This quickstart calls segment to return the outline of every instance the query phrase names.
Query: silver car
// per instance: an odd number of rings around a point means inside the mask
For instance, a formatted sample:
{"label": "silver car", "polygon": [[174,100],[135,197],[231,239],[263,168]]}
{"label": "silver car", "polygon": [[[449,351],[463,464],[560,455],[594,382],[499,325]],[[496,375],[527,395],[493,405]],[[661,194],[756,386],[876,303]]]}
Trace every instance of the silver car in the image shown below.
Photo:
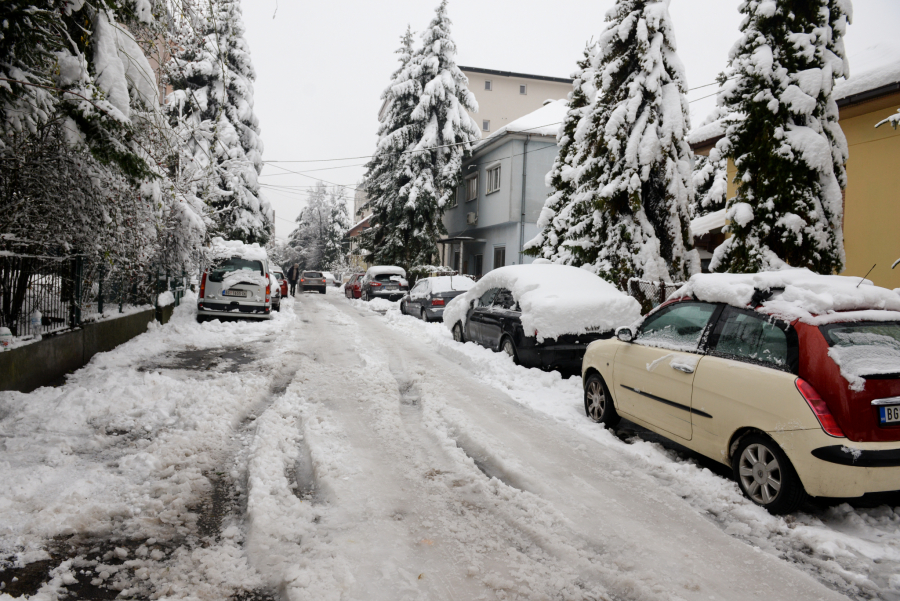
{"label": "silver car", "polygon": [[309,289],[317,290],[322,294],[326,293],[327,282],[325,276],[322,272],[314,271],[304,271],[301,275],[299,283],[300,292],[304,292]]}
{"label": "silver car", "polygon": [[243,258],[239,255],[228,258],[217,259],[204,270],[201,277],[198,301],[198,321],[226,317],[239,317],[257,319],[271,319],[272,313],[271,284],[268,273],[268,261],[255,258]]}

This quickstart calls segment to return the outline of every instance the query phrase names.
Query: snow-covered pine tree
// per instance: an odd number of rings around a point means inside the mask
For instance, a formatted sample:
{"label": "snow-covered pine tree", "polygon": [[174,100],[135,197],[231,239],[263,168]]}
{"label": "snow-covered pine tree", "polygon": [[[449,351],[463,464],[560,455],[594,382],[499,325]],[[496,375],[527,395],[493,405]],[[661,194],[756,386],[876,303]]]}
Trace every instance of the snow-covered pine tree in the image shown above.
{"label": "snow-covered pine tree", "polygon": [[744,15],[741,38],[732,50],[728,68],[719,78],[724,88],[718,103],[745,117],[730,124],[717,147],[720,155],[732,158],[736,167],[737,194],[727,207],[732,235],[715,253],[710,268],[716,271],[752,272],[790,265],[828,274],[841,271],[844,263],[842,224],[842,190],[846,185],[847,143],[838,124],[838,110],[831,93],[835,78],[849,75],[842,38],[852,17],[851,0],[744,0],[739,9]]}
{"label": "snow-covered pine tree", "polygon": [[701,216],[724,209],[726,204],[727,186],[727,160],[719,157],[717,161],[708,156],[699,156],[696,160],[692,174],[692,180],[695,191],[694,201],[689,208],[689,215],[692,219]]}
{"label": "snow-covered pine tree", "polygon": [[246,41],[239,0],[214,0],[203,14],[187,15],[181,26],[177,49],[167,67],[168,80],[173,89],[167,101],[169,112],[188,149],[189,159],[204,176],[200,194],[213,209],[219,233],[228,238],[252,242],[266,243],[272,229],[273,215],[271,207],[260,191],[258,176],[262,168],[262,142],[259,136],[258,120],[253,111],[253,82],[255,75]]}
{"label": "snow-covered pine tree", "polygon": [[573,199],[575,188],[573,159],[576,155],[575,144],[577,127],[593,100],[596,93],[594,85],[594,73],[591,67],[592,47],[586,46],[583,59],[578,62],[576,71],[572,74],[573,89],[568,96],[568,110],[564,121],[557,136],[558,153],[551,170],[546,178],[553,191],[547,199],[537,222],[540,233],[524,245],[525,255],[541,257],[563,264],[584,263],[580,254],[583,247],[562,245],[567,238],[573,223],[586,224],[585,218],[592,216],[594,209],[592,204]]}
{"label": "snow-covered pine tree", "polygon": [[450,21],[447,15],[447,0],[443,0],[436,10],[436,16],[422,35],[422,48],[410,57],[395,78],[390,89],[391,105],[398,105],[397,116],[405,118],[406,99],[416,101],[407,122],[398,119],[399,129],[388,129],[380,136],[378,148],[404,148],[391,172],[398,186],[395,196],[387,197],[370,195],[370,206],[373,210],[373,231],[364,244],[371,252],[375,262],[401,265],[408,268],[417,265],[434,263],[438,254],[437,239],[446,232],[442,220],[443,212],[459,183],[462,161],[470,153],[472,143],[480,139],[480,130],[467,111],[478,111],[474,96],[468,89],[468,80],[455,63],[456,46],[450,35]]}
{"label": "snow-covered pine tree", "polygon": [[296,219],[297,227],[290,235],[285,248],[285,257],[288,263],[298,262],[301,269],[332,269],[342,266],[345,262],[343,256],[343,239],[350,226],[346,197],[342,187],[334,187],[329,191],[323,182],[319,181],[307,194],[307,205]]}
{"label": "snow-covered pine tree", "polygon": [[572,200],[590,206],[572,211],[567,230],[557,235],[558,243],[548,253],[554,261],[590,266],[597,274],[624,289],[630,277],[654,280],[682,280],[700,265],[696,253],[688,250],[688,206],[692,196],[690,148],[685,140],[689,120],[684,69],[676,53],[673,29],[668,10],[670,0],[619,0],[606,14],[606,28],[599,38],[591,63],[596,94],[574,129],[574,143],[568,169],[561,170],[560,175],[572,178]]}

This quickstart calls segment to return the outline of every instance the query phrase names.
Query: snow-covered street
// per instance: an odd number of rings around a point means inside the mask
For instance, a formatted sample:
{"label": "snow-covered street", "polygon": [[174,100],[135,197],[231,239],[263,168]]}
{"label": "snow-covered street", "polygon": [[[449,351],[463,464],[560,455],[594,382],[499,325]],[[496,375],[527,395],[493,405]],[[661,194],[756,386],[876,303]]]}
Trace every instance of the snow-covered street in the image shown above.
{"label": "snow-covered street", "polygon": [[171,321],[94,360],[60,387],[0,394],[0,477],[7,484],[0,496],[0,555],[5,591],[38,599],[57,599],[66,587],[92,598],[245,599],[841,599],[900,599],[900,512],[889,507],[811,506],[787,518],[775,518],[743,497],[735,483],[698,465],[691,456],[639,438],[615,435],[584,417],[579,379],[517,367],[506,355],[454,341],[443,324],[429,324],[401,315],[394,303],[349,301],[333,288],[327,295],[301,294],[270,322],[195,323],[195,300],[187,297]]}

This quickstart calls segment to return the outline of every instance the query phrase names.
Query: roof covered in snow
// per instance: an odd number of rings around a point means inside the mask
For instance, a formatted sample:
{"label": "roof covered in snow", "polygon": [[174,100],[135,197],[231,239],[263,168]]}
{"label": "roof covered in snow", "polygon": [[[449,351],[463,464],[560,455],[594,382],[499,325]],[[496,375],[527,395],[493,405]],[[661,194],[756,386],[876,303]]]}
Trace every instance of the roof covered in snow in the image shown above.
{"label": "roof covered in snow", "polygon": [[565,334],[579,334],[591,331],[608,331],[620,326],[631,324],[640,318],[640,305],[635,299],[625,294],[603,279],[584,269],[556,264],[508,265],[488,272],[475,286],[449,303],[444,311],[444,323],[450,329],[458,322],[465,323],[470,302],[494,287],[509,289],[520,306],[523,329],[529,334],[536,331],[538,340],[553,339]]}
{"label": "roof covered in snow", "polygon": [[724,227],[726,223],[726,213],[727,209],[722,209],[703,216],[697,217],[690,222],[690,231],[692,236],[697,237],[703,236],[713,230]]}
{"label": "roof covered in snow", "polygon": [[[900,84],[900,46],[895,46],[892,42],[882,41],[867,48],[857,56],[851,58],[851,75],[848,79],[837,82],[834,87],[833,98],[840,104],[856,101],[850,97],[869,92],[894,84]],[[900,91],[900,85],[897,85],[896,91]]]}
{"label": "roof covered in snow", "polygon": [[405,278],[406,272],[402,267],[394,266],[371,266],[366,272],[366,277],[369,278],[384,274],[399,275]]}
{"label": "roof covered in snow", "polygon": [[480,142],[477,146],[482,146],[510,133],[518,133],[549,136],[556,136],[568,110],[568,104],[566,100],[554,100],[548,102],[542,107],[511,122],[505,126],[497,130]]}
{"label": "roof covered in snow", "polygon": [[[807,269],[788,268],[783,270],[749,274],[696,274],[683,286],[672,294],[669,298],[693,297],[703,301],[724,303],[738,307],[749,306],[756,290],[773,291],[772,297],[764,302],[758,310],[791,321],[799,319],[807,323],[818,324],[829,321],[847,319],[900,320],[900,314],[892,312],[900,311],[900,295],[888,289],[875,286],[871,281],[860,278],[817,274]],[[838,317],[835,312],[855,312],[855,315],[845,313]]]}

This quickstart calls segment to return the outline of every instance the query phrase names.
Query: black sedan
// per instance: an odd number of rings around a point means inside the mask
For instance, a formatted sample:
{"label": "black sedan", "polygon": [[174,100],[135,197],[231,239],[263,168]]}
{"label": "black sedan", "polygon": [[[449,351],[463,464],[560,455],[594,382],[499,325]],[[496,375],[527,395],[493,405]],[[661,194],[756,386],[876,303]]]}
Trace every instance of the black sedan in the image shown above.
{"label": "black sedan", "polygon": [[444,308],[452,299],[468,290],[475,285],[474,281],[464,276],[440,276],[421,278],[401,301],[400,307],[401,313],[422,319],[424,321],[442,321]]}
{"label": "black sedan", "polygon": [[460,322],[454,325],[452,331],[454,339],[460,342],[471,341],[496,351],[506,352],[517,363],[526,367],[534,367],[547,370],[558,370],[562,373],[571,374],[580,373],[583,356],[588,345],[595,340],[612,338],[613,330],[561,335],[557,338],[538,340],[531,332],[527,333],[523,330],[520,307],[510,290],[503,288],[492,288],[470,303],[464,327]]}

